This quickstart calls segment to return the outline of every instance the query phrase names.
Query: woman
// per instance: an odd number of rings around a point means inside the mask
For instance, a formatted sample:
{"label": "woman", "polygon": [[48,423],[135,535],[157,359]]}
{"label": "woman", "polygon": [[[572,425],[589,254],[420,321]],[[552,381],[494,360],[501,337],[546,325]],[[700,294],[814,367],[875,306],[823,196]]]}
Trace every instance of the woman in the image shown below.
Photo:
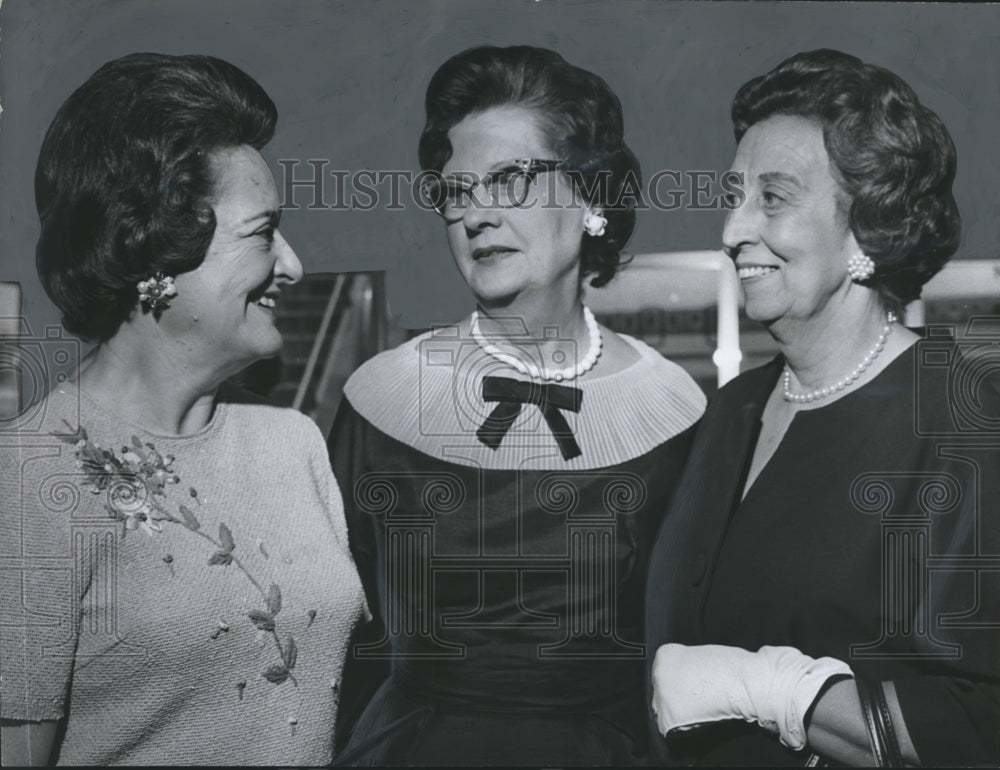
{"label": "woman", "polygon": [[322,764],[330,762],[338,684],[350,631],[365,607],[361,586],[349,553],[343,507],[318,428],[297,412],[271,407],[224,383],[253,361],[277,355],[282,343],[273,314],[283,288],[299,281],[303,267],[277,228],[280,214],[274,179],[258,151],[274,134],[276,108],[258,84],[235,66],[211,57],[135,54],[105,64],[62,105],[44,141],[35,178],[41,229],[37,255],[40,277],[69,331],[98,343],[74,376],[47,396],[41,430],[4,435],[2,486],[4,505],[2,691],[4,764]]}
{"label": "woman", "polygon": [[[738,145],[733,168],[745,176],[744,196],[728,214],[722,240],[740,276],[747,314],[767,327],[782,351],[772,363],[744,374],[720,391],[699,427],[688,469],[658,538],[651,566],[647,625],[651,650],[659,646],[652,669],[652,711],[674,759],[719,764],[815,764],[817,757],[847,764],[993,764],[999,757],[996,726],[1000,720],[996,582],[981,554],[995,553],[999,520],[989,490],[999,476],[996,446],[983,447],[983,433],[1000,412],[1000,390],[974,349],[937,336],[923,340],[900,324],[903,309],[953,254],[959,243],[960,219],[952,193],[957,154],[944,125],[897,75],[842,53],[824,50],[793,56],[739,89],[732,111]],[[972,405],[982,417],[956,428]],[[969,387],[968,394],[951,391],[956,382]]]}
{"label": "woman", "polygon": [[612,278],[633,227],[634,206],[621,191],[638,179],[638,165],[624,142],[621,106],[605,82],[545,49],[482,47],[460,53],[441,66],[429,84],[420,153],[428,199],[442,216],[455,262],[478,302],[473,316],[375,357],[351,376],[330,442],[332,463],[345,494],[351,545],[379,623],[367,642],[351,648],[359,669],[378,659],[391,661],[391,671],[363,712],[339,761],[348,764],[634,764],[645,751],[645,706],[639,696],[644,669],[642,595],[649,546],[685,455],[687,430],[703,412],[704,396],[687,374],[643,344],[599,326],[581,300],[583,279],[599,286]]}

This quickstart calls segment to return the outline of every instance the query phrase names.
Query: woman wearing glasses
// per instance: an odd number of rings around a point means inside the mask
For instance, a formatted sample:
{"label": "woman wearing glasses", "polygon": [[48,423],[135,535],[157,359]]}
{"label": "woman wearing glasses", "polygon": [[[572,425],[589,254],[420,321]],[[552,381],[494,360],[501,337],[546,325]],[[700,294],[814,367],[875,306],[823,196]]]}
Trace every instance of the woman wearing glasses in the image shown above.
{"label": "woman wearing glasses", "polygon": [[581,300],[584,279],[599,287],[613,278],[633,227],[638,164],[624,141],[620,102],[603,80],[545,49],[482,47],[463,52],[445,63],[432,78],[426,97],[427,121],[419,143],[427,198],[442,217],[457,266],[477,299],[477,311],[459,324],[424,335],[370,360],[351,377],[330,441],[332,463],[345,495],[351,543],[376,620],[367,639],[354,647],[340,707],[349,711],[365,674],[387,660],[389,671],[356,723],[339,761],[345,764],[636,764],[645,752],[643,597],[649,546],[686,454],[688,430],[704,410],[705,397],[688,375],[644,344],[601,327]]}

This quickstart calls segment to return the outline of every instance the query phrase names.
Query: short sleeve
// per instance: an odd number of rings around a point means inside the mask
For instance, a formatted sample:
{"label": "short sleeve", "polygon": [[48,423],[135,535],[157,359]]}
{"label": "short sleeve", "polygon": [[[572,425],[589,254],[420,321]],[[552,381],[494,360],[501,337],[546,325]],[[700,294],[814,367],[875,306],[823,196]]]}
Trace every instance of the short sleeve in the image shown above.
{"label": "short sleeve", "polygon": [[310,470],[319,496],[323,500],[327,518],[338,542],[345,554],[349,554],[347,526],[345,521],[343,499],[329,462],[322,433],[312,420],[298,413],[292,413],[289,415],[302,424],[295,426],[300,430],[304,440],[304,452],[307,453]]}
{"label": "short sleeve", "polygon": [[89,582],[88,555],[79,547],[73,524],[85,491],[81,490],[71,454],[57,440],[34,434],[27,436],[8,431],[0,433],[0,603],[0,699],[3,719],[39,721],[63,718],[79,631],[79,610]]}
{"label": "short sleeve", "polygon": [[[302,418],[308,425],[308,437],[310,461],[323,500],[329,521],[337,542],[345,556],[353,562],[353,557],[349,544],[349,536],[342,492],[333,472],[323,438],[319,429],[311,419]],[[366,600],[363,610],[363,615],[367,620],[371,620],[371,613]]]}
{"label": "short sleeve", "polygon": [[379,605],[378,578],[378,551],[373,528],[373,518],[360,510],[355,501],[354,490],[357,481],[366,471],[364,432],[364,421],[345,396],[338,410],[328,442],[329,459],[342,494],[351,552],[357,566],[370,610],[367,623],[356,625],[346,659],[342,682],[334,749],[339,753],[347,743],[355,724],[381,684],[389,675],[389,666],[385,660],[359,658],[353,653],[357,646],[378,641],[384,634]]}
{"label": "short sleeve", "polygon": [[372,517],[360,510],[355,500],[354,492],[357,481],[366,472],[364,456],[363,420],[346,398],[341,403],[337,413],[327,446],[330,464],[337,484],[342,495],[344,513],[351,551],[357,565],[369,604],[377,616],[377,547],[374,536]]}

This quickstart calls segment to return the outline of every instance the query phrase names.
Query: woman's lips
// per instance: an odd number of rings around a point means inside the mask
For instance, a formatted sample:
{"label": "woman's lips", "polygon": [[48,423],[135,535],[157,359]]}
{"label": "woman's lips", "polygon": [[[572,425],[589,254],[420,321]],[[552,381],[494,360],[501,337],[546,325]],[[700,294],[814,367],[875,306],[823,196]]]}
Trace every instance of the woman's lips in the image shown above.
{"label": "woman's lips", "polygon": [[268,288],[255,290],[248,297],[249,303],[263,309],[271,311],[275,309],[281,293],[280,289],[273,286]]}
{"label": "woman's lips", "polygon": [[281,293],[280,285],[275,283],[273,275],[269,275],[255,288],[247,295],[248,302],[264,309],[274,310]]}
{"label": "woman's lips", "polygon": [[778,270],[779,268],[775,266],[759,265],[737,266],[737,274],[740,280],[762,277]]}
{"label": "woman's lips", "polygon": [[482,247],[474,249],[471,255],[474,261],[509,253],[514,253],[515,249],[503,246],[491,246],[489,247]]}

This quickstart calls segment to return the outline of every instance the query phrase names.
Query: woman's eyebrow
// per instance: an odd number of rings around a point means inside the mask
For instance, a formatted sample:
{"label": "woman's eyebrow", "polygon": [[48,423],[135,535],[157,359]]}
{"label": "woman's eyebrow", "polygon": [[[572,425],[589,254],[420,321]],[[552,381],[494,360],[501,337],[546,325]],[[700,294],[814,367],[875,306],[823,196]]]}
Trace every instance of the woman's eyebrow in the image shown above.
{"label": "woman's eyebrow", "polygon": [[474,185],[479,181],[480,175],[476,172],[464,170],[457,170],[447,173],[449,174],[442,174],[442,178],[448,181],[457,182],[464,184],[469,184]]}
{"label": "woman's eyebrow", "polygon": [[276,225],[280,222],[282,211],[280,208],[270,209],[270,208],[249,216],[240,221],[239,225],[245,225],[256,222],[259,220],[269,220],[272,224]]}
{"label": "woman's eyebrow", "polygon": [[799,178],[793,175],[783,172],[774,171],[770,172],[764,172],[758,175],[758,180],[765,183],[777,182],[787,184],[798,187],[804,186]]}

